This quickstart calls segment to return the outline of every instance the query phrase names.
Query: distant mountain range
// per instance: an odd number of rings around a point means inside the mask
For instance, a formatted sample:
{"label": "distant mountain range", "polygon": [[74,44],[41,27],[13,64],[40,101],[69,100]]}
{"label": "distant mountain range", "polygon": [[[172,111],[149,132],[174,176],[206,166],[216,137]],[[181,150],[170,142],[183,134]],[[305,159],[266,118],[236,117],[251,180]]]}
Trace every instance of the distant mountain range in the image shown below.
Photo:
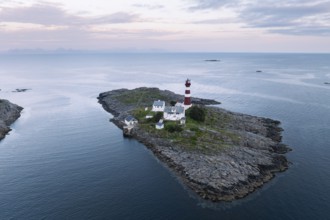
{"label": "distant mountain range", "polygon": [[143,50],[132,48],[124,49],[120,49],[100,50],[85,50],[67,49],[61,48],[52,50],[42,49],[37,48],[35,49],[14,49],[1,52],[0,53],[3,54],[84,54],[105,53],[163,53],[168,51],[157,49],[143,49]]}

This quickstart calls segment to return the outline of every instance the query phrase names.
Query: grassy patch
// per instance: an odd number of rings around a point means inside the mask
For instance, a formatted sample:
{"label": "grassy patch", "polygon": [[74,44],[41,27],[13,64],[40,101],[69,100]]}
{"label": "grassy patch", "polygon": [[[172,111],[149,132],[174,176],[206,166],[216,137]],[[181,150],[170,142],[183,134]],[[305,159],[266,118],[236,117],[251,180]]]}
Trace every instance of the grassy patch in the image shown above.
{"label": "grassy patch", "polygon": [[128,92],[124,92],[116,97],[116,99],[121,101],[124,104],[129,105],[133,105],[140,106],[147,105],[151,106],[154,100],[164,100],[168,97],[166,97],[158,93],[153,93],[146,91],[137,91],[131,92],[133,91],[126,91]]}
{"label": "grassy patch", "polygon": [[170,141],[176,145],[181,147],[186,150],[200,152],[206,154],[211,154],[219,152],[226,148],[236,144],[240,142],[240,136],[225,128],[230,121],[230,116],[226,114],[208,109],[206,115],[204,123],[193,119],[186,113],[186,125],[180,125],[178,121],[165,121],[165,129],[159,130],[155,129],[155,121],[151,119],[145,119],[146,115],[151,115],[155,116],[156,113],[151,111],[149,106],[147,112],[143,106],[134,110],[131,114],[139,120],[140,128],[148,132],[152,136],[163,138]]}
{"label": "grassy patch", "polygon": [[146,112],[145,108],[138,108],[134,110],[131,113],[134,117],[140,121],[140,120],[145,119],[146,116],[150,114],[150,115],[154,115],[152,111],[148,110]]}

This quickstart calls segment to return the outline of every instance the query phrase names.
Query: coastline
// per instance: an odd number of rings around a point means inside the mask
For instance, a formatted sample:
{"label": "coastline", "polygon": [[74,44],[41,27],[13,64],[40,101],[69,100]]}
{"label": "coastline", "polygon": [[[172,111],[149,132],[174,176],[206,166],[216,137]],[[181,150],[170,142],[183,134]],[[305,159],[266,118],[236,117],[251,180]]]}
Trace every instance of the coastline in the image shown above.
{"label": "coastline", "polygon": [[[283,154],[290,150],[287,146],[281,143],[281,134],[282,130],[279,126],[281,122],[270,119],[231,112],[220,108],[207,106],[208,113],[215,117],[228,118],[228,122],[221,126],[222,132],[218,132],[214,130],[208,130],[214,139],[222,139],[221,143],[214,143],[223,146],[220,150],[213,151],[213,149],[205,151],[199,149],[195,150],[187,150],[181,143],[177,143],[171,139],[162,137],[155,133],[151,132],[140,126],[136,126],[132,133],[133,138],[142,143],[153,152],[155,156],[167,165],[185,184],[202,198],[215,202],[220,201],[230,201],[244,197],[259,188],[274,177],[277,172],[285,171],[288,167],[288,162]],[[103,108],[114,116],[111,121],[122,130],[124,125],[123,120],[128,115],[138,106],[144,106],[150,101],[150,97],[136,103],[125,103],[120,100],[121,94],[133,95],[142,93],[145,94],[158,94],[170,100],[179,100],[183,97],[166,90],[164,91],[154,88],[139,88],[134,90],[121,89],[103,93],[99,95],[98,99]],[[220,103],[213,100],[206,99],[192,98],[193,105],[211,105]],[[212,145],[211,140],[203,137],[207,145]],[[235,134],[235,138],[231,137]]]}
{"label": "coastline", "polygon": [[13,123],[21,116],[21,112],[23,109],[22,107],[12,103],[7,100],[1,99],[0,100],[0,142],[11,130],[11,128],[9,126]]}

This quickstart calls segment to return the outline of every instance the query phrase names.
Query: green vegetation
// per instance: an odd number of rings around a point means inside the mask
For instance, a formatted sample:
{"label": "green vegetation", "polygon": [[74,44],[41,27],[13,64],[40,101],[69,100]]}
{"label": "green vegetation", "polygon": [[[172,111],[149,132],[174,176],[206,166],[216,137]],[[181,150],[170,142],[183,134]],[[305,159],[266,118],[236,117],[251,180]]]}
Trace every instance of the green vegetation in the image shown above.
{"label": "green vegetation", "polygon": [[159,120],[163,118],[163,112],[158,112],[153,116],[152,120],[153,119],[152,121],[156,123],[160,121]]}
{"label": "green vegetation", "polygon": [[[121,95],[120,100],[126,104],[130,104],[136,106],[134,110],[130,112],[139,122],[139,127],[149,133],[151,136],[165,139],[170,141],[177,146],[189,151],[196,151],[210,154],[221,151],[226,148],[239,143],[240,141],[240,136],[235,132],[229,129],[227,125],[230,123],[231,119],[230,114],[221,112],[209,107],[194,105],[186,111],[186,124],[182,125],[176,121],[164,121],[165,128],[161,130],[155,129],[155,125],[163,116],[163,112],[152,112],[150,108],[152,104],[153,100],[166,100],[166,97],[162,97],[159,93],[151,93],[149,92],[140,91],[133,93],[125,93]],[[152,118],[146,118],[147,115],[152,116]],[[148,106],[147,110],[144,108]],[[167,101],[168,104],[171,101]]]}
{"label": "green vegetation", "polygon": [[153,115],[151,111],[149,110],[146,111],[144,108],[138,108],[136,109],[132,112],[130,113],[139,121],[140,121],[146,117],[147,115],[151,114]]}
{"label": "green vegetation", "polygon": [[166,130],[171,133],[177,132],[181,132],[183,131],[183,127],[180,125],[171,123],[167,123],[165,126],[165,130]]}
{"label": "green vegetation", "polygon": [[129,90],[128,91],[122,92],[120,95],[116,96],[116,99],[121,101],[123,104],[128,105],[134,105],[138,107],[140,107],[147,104],[149,105],[150,103],[151,105],[154,100],[165,100],[168,98],[155,90],[155,92],[146,91],[142,90],[133,92]]}
{"label": "green vegetation", "polygon": [[172,100],[171,102],[170,100],[170,105],[173,106],[175,106],[177,102]]}
{"label": "green vegetation", "polygon": [[[186,113],[186,124],[182,125],[176,121],[165,121],[165,129],[159,130],[155,129],[155,125],[163,115],[161,112],[157,113],[141,108],[135,109],[132,113],[139,121],[139,127],[147,132],[152,136],[162,138],[169,140],[185,150],[202,152],[206,154],[210,154],[218,152],[226,148],[239,143],[240,139],[239,135],[228,129],[226,125],[230,122],[230,115],[216,111],[211,108],[202,107],[198,107],[195,109],[202,109],[204,116],[204,121],[200,121],[193,118],[191,113],[192,107]],[[153,115],[153,118],[149,119],[144,118],[147,115]]]}
{"label": "green vegetation", "polygon": [[204,122],[205,120],[206,115],[206,111],[205,107],[202,107],[195,105],[193,106],[187,111],[187,115],[191,116],[189,117],[195,120],[196,121],[200,122]]}

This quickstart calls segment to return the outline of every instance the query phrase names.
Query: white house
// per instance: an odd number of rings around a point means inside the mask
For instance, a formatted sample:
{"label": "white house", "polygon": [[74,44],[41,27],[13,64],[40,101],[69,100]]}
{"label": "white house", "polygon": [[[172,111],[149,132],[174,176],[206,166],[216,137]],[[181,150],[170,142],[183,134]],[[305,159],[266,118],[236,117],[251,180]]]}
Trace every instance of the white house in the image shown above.
{"label": "white house", "polygon": [[181,102],[177,102],[175,105],[177,108],[177,106],[186,107],[183,105],[185,104]]}
{"label": "white house", "polygon": [[155,126],[157,130],[158,128],[160,130],[164,128],[164,124],[162,120],[161,119],[158,123],[157,122]]}
{"label": "white house", "polygon": [[137,124],[138,123],[137,119],[136,119],[132,116],[128,116],[124,119],[126,120],[124,121],[127,126],[131,126]]}
{"label": "white house", "polygon": [[169,106],[165,107],[164,112],[164,120],[178,121],[179,120],[184,117],[185,117],[185,108],[183,106],[177,105],[175,106]]}
{"label": "white house", "polygon": [[180,120],[180,124],[183,125],[187,124],[186,123],[186,117],[182,117]]}
{"label": "white house", "polygon": [[163,112],[165,108],[165,101],[157,100],[159,101],[154,101],[152,108],[152,111],[155,112]]}

